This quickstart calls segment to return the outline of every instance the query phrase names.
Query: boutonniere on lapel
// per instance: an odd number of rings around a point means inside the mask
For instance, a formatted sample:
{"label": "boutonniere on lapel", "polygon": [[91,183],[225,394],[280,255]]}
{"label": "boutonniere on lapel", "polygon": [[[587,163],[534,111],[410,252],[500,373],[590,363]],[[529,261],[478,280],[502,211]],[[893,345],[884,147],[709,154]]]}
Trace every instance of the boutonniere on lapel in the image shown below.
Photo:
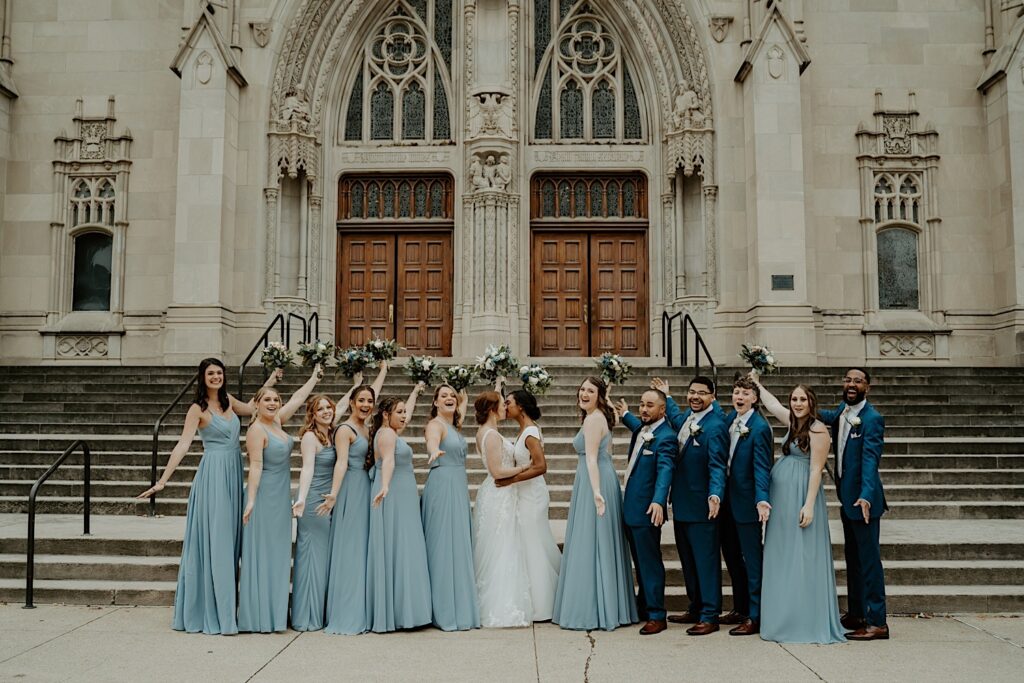
{"label": "boutonniere on lapel", "polygon": [[695,422],[691,422],[689,426],[689,431],[690,437],[695,437],[699,435],[702,430],[701,425]]}
{"label": "boutonniere on lapel", "polygon": [[642,440],[645,445],[649,445],[654,439],[654,436],[652,432],[647,432],[641,435]]}
{"label": "boutonniere on lapel", "polygon": [[738,429],[738,434],[740,439],[748,437],[750,433],[750,428],[745,425],[741,424]]}
{"label": "boutonniere on lapel", "polygon": [[862,422],[861,418],[858,416],[855,416],[847,418],[848,423],[854,428],[861,426]]}

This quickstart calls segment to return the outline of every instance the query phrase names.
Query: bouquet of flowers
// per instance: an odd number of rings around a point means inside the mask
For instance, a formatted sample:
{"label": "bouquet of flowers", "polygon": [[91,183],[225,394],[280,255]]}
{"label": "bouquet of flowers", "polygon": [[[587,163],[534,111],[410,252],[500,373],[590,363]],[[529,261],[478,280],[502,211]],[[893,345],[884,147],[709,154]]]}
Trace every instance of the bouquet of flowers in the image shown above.
{"label": "bouquet of flowers", "polygon": [[520,367],[520,377],[523,383],[524,389],[535,396],[544,394],[553,383],[553,379],[549,373],[541,366],[537,365],[530,365]]}
{"label": "bouquet of flowers", "polygon": [[328,361],[334,357],[335,353],[335,344],[331,341],[325,341],[315,340],[308,344],[303,343],[298,346],[297,354],[304,366],[312,368],[319,364],[323,368],[327,366]]}
{"label": "bouquet of flowers", "polygon": [[407,373],[414,382],[422,382],[428,386],[430,386],[440,381],[443,371],[433,358],[429,356],[421,356],[423,357],[412,356],[406,364],[405,369]]}
{"label": "bouquet of flowers", "polygon": [[601,376],[609,385],[614,384],[622,384],[626,382],[632,369],[630,364],[626,363],[619,355],[607,352],[600,357],[594,360],[596,364]]}
{"label": "bouquet of flowers", "polygon": [[448,384],[457,391],[461,391],[475,382],[478,376],[477,367],[471,366],[455,365],[444,370],[444,383]]}
{"label": "bouquet of flowers", "polygon": [[385,340],[376,337],[366,342],[363,348],[375,361],[389,361],[396,357],[400,351],[400,347],[395,340]]}
{"label": "bouquet of flowers", "polygon": [[337,366],[343,375],[350,378],[374,364],[374,358],[361,347],[353,347],[348,349],[338,351],[336,358]]}
{"label": "bouquet of flowers", "polygon": [[266,369],[271,371],[285,368],[293,364],[294,356],[292,352],[281,342],[270,342],[263,350],[261,358],[261,362]]}
{"label": "bouquet of flowers", "polygon": [[506,377],[515,375],[519,367],[519,363],[514,357],[509,346],[505,345],[498,346],[488,345],[483,356],[477,358],[477,371],[482,378],[489,382],[493,382],[500,376]]}
{"label": "bouquet of flowers", "polygon": [[752,345],[742,344],[739,357],[749,364],[751,368],[760,374],[770,374],[776,372],[779,368],[770,349],[762,345]]}

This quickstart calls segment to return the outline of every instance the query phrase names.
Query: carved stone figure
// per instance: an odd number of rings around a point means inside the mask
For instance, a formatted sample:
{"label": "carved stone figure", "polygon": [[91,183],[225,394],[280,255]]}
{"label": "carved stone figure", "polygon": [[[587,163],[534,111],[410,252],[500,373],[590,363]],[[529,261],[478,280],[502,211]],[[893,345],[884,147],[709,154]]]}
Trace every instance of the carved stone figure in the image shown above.
{"label": "carved stone figure", "polygon": [[512,174],[512,170],[509,161],[509,156],[506,154],[502,154],[496,169],[492,184],[494,188],[499,191],[506,191],[511,184]]}
{"label": "carved stone figure", "polygon": [[691,89],[688,81],[683,80],[678,88],[674,102],[672,117],[674,127],[678,130],[686,128],[698,128],[703,126],[706,117],[701,110],[701,104],[695,91]]}
{"label": "carved stone figure", "polygon": [[485,160],[482,174],[484,179],[487,181],[487,187],[491,188],[495,188],[496,172],[496,160],[494,154],[488,154]]}
{"label": "carved stone figure", "polygon": [[484,172],[479,158],[474,157],[470,164],[469,172],[474,189],[479,191],[490,187],[490,181],[484,176]]}
{"label": "carved stone figure", "polygon": [[299,88],[289,90],[281,107],[279,121],[285,124],[309,124],[310,120],[310,109],[308,101],[305,97],[304,90]]}

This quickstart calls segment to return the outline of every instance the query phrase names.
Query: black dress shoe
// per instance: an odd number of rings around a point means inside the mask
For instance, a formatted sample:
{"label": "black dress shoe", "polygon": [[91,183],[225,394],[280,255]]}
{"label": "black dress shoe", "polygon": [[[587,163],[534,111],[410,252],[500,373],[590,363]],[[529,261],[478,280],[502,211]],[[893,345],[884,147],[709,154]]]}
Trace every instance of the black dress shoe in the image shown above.
{"label": "black dress shoe", "polygon": [[688,612],[683,612],[685,613],[674,615],[669,615],[666,620],[671,623],[682,624],[695,624],[699,622],[699,618],[698,615]]}
{"label": "black dress shoe", "polygon": [[748,620],[747,616],[741,614],[734,610],[720,617],[719,623],[725,625],[738,625],[743,623]]}
{"label": "black dress shoe", "polygon": [[885,640],[889,640],[889,630],[887,625],[882,626],[866,626],[845,635],[848,640],[858,641]]}
{"label": "black dress shoe", "polygon": [[855,631],[867,625],[863,617],[858,617],[847,613],[842,615],[840,621],[842,626],[849,631]]}

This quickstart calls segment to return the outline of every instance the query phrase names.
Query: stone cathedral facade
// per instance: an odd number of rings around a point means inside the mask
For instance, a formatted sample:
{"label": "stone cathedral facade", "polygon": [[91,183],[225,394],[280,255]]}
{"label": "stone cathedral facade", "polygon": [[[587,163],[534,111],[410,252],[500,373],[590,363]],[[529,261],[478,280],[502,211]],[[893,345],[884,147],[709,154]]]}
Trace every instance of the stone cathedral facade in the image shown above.
{"label": "stone cathedral facade", "polygon": [[394,338],[415,353],[466,358],[494,342],[510,342],[519,356],[663,355],[663,314],[689,314],[717,359],[729,362],[743,341],[768,343],[785,364],[1020,364],[1024,357],[1024,2],[1017,0],[291,0],[0,0],[0,363],[188,363],[212,354],[238,361],[277,312],[319,316],[320,332],[346,346],[375,334]]}

